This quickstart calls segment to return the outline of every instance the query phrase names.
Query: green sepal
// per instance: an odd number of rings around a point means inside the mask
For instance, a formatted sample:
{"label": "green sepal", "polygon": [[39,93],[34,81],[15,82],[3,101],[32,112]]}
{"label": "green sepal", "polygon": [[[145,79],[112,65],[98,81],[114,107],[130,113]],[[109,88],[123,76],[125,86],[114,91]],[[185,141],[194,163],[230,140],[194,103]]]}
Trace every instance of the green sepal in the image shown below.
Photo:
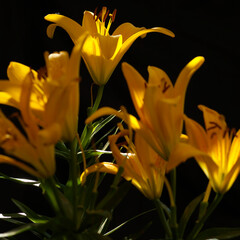
{"label": "green sepal", "polygon": [[180,220],[178,228],[179,230],[179,236],[182,237],[183,237],[185,230],[190,218],[202,200],[204,195],[204,193],[203,193],[192,200],[187,206],[184,211]]}
{"label": "green sepal", "polygon": [[209,228],[199,233],[199,234],[195,240],[199,240],[214,239],[220,239],[218,240],[225,239],[230,239],[235,238],[240,236],[240,228]]}

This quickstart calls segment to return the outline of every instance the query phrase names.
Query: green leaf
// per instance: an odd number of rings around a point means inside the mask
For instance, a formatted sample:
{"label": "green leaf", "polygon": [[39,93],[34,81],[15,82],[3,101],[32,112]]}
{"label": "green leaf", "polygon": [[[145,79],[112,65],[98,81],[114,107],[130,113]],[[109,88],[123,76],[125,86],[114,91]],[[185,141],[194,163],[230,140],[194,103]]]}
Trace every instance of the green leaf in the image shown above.
{"label": "green leaf", "polygon": [[105,126],[112,120],[115,118],[115,115],[111,115],[105,118],[106,119],[101,119],[101,120],[94,123],[93,124],[93,129],[92,133],[90,137],[91,138],[96,134]]}
{"label": "green leaf", "polygon": [[190,218],[195,210],[202,200],[204,195],[205,194],[201,194],[190,202],[185,209],[179,223],[179,236],[182,237],[185,231],[185,229]]}
{"label": "green leaf", "polygon": [[14,199],[12,199],[12,200],[17,207],[23,212],[25,213],[27,218],[34,223],[47,223],[49,219],[48,217],[40,215],[36,213],[24,204]]}
{"label": "green leaf", "polygon": [[235,238],[240,236],[240,228],[209,228],[211,229],[207,229],[201,232],[196,239],[197,240],[204,240],[212,238],[221,240],[222,239],[230,239]]}
{"label": "green leaf", "polygon": [[8,213],[2,214],[0,212],[0,219],[4,221],[9,222],[14,224],[19,225],[25,224],[26,223],[18,220],[15,220],[21,218],[26,218],[26,214],[25,213],[21,213],[7,214]]}
{"label": "green leaf", "polygon": [[65,159],[69,159],[70,153],[69,149],[67,148],[63,141],[59,141],[56,145],[55,147],[55,151],[56,155],[64,158]]}
{"label": "green leaf", "polygon": [[18,178],[10,177],[6,175],[5,174],[0,172],[0,179],[4,179],[9,180],[16,183],[20,183],[21,184],[34,186],[39,187],[40,183],[40,182],[35,180],[29,179]]}
{"label": "green leaf", "polygon": [[39,224],[29,223],[31,224],[26,224],[17,228],[16,228],[4,233],[0,233],[0,238],[2,238],[11,237],[24,232],[34,230],[32,229],[38,228],[36,227],[43,224]]}
{"label": "green leaf", "polygon": [[107,236],[111,234],[127,224],[137,219],[138,218],[143,216],[151,212],[153,212],[157,209],[153,208],[155,209],[151,209],[141,213],[127,220],[119,225],[113,229],[104,234],[104,236]]}

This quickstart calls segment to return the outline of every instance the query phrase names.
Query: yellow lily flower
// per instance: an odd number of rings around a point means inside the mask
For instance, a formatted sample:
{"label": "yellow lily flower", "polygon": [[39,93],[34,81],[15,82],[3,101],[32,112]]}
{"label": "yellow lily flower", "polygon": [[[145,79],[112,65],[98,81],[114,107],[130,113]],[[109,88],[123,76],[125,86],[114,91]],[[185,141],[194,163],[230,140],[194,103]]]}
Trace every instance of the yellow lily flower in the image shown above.
{"label": "yellow lily flower", "polygon": [[19,108],[22,116],[17,115],[17,120],[21,125],[24,135],[0,110],[0,122],[1,126],[0,131],[0,146],[7,155],[0,154],[0,163],[5,163],[14,165],[31,174],[39,178],[46,178],[52,176],[55,171],[55,160],[54,147],[60,136],[61,132],[60,126],[56,123],[44,129],[40,129],[36,122],[35,116],[32,113],[30,107],[30,98],[33,85],[32,74],[30,71],[23,81],[19,101]]}
{"label": "yellow lily flower", "polygon": [[[12,106],[19,109],[20,94],[21,92],[23,81],[31,70],[33,85],[30,100],[30,106],[38,120],[38,124],[45,128],[51,125],[55,122],[60,124],[62,127],[62,140],[72,141],[77,132],[79,107],[79,71],[82,45],[80,43],[73,48],[73,50],[70,57],[67,52],[63,52],[49,54],[46,51],[44,55],[46,64],[46,68],[42,69],[38,72],[30,69],[30,67],[24,65],[16,62],[11,62],[7,70],[9,81],[0,81],[0,103]],[[86,34],[82,36],[82,43],[86,35]]]}
{"label": "yellow lily flower", "polygon": [[[157,27],[149,29],[135,27],[130,23],[123,23],[114,31],[112,35],[109,32],[111,24],[115,20],[116,10],[110,15],[106,7],[103,7],[101,11],[98,15],[89,11],[85,11],[82,22],[82,26],[70,18],[57,14],[50,14],[44,17],[47,20],[55,23],[48,26],[47,35],[52,38],[56,27],[59,26],[66,30],[75,44],[77,44],[80,36],[87,31],[89,35],[84,44],[82,51],[82,56],[90,74],[94,82],[99,85],[105,85],[112,73],[123,56],[135,40],[139,37],[144,37],[147,33],[154,32],[162,33],[172,37],[174,37],[173,33],[165,28]],[[108,16],[110,18],[107,26],[105,26],[106,20]]]}
{"label": "yellow lily flower", "polygon": [[88,175],[93,172],[104,172],[112,174],[116,174],[121,165],[124,169],[123,176],[126,180],[131,181],[131,183],[149,199],[156,199],[160,197],[163,189],[165,175],[165,171],[167,162],[160,157],[145,141],[139,134],[135,134],[135,145],[130,142],[127,148],[127,153],[121,153],[117,144],[116,143],[120,137],[129,135],[127,130],[122,130],[121,132],[115,135],[109,136],[110,147],[117,164],[106,162],[97,163],[91,166],[85,170],[81,176],[81,181],[83,185]]}
{"label": "yellow lily flower", "polygon": [[228,128],[223,115],[221,115],[217,112],[205,106],[201,105],[199,107],[203,114],[205,125],[205,129],[199,124],[193,120],[185,116],[185,120],[186,130],[189,137],[189,141],[194,147],[203,153],[196,154],[195,157],[199,165],[209,179],[212,186],[215,191],[219,193],[223,194],[229,190],[238,176],[240,168],[240,137],[239,139],[240,130],[235,134],[234,130],[230,131]]}
{"label": "yellow lily flower", "polygon": [[[180,159],[187,158],[188,154],[192,153],[192,149],[186,142],[186,136],[182,135],[184,105],[185,95],[188,83],[194,72],[201,66],[204,61],[204,57],[196,57],[186,65],[179,75],[174,86],[165,72],[157,67],[148,66],[149,78],[147,83],[143,78],[133,67],[126,63],[122,63],[122,69],[127,82],[132,99],[136,110],[139,116],[140,120],[139,120],[130,114],[124,114],[124,112],[119,112],[111,108],[101,108],[87,119],[86,124],[101,116],[108,114],[113,114],[125,120],[131,128],[144,137],[145,139],[160,156],[168,162],[168,170],[172,169],[180,163]],[[176,153],[182,154],[181,158],[178,157]]]}

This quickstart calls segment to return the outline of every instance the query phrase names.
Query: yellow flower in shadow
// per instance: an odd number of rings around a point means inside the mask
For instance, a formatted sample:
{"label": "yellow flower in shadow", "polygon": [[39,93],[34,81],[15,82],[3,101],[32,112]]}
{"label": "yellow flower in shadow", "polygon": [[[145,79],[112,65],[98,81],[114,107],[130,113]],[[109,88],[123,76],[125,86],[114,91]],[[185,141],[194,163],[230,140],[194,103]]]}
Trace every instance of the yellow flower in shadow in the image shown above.
{"label": "yellow flower in shadow", "polygon": [[[33,85],[30,97],[30,107],[35,115],[39,125],[45,128],[51,125],[55,122],[62,126],[62,140],[72,141],[77,132],[79,108],[79,71],[81,55],[81,49],[82,45],[80,43],[74,47],[70,56],[66,51],[51,53],[45,52],[44,57],[45,57],[46,67],[36,71],[33,70],[29,67],[17,62],[11,62],[8,67],[7,72],[9,81],[1,80],[0,83],[0,103],[3,104],[12,106],[19,109],[20,97],[24,80],[31,70],[32,81]],[[86,35],[82,37],[82,42],[83,42]]]}
{"label": "yellow flower in shadow", "polygon": [[197,150],[202,151],[194,155],[199,165],[203,171],[209,179],[212,186],[215,191],[219,193],[223,194],[230,189],[237,177],[239,173],[240,167],[240,130],[235,134],[234,130],[229,130],[225,121],[224,116],[211,109],[205,106],[201,105],[198,107],[202,110],[205,124],[205,129],[199,124],[193,120],[185,116],[185,120],[186,130],[189,137],[189,141]]}
{"label": "yellow flower in shadow", "polygon": [[[70,18],[57,14],[50,14],[44,17],[47,20],[54,23],[50,25],[47,30],[47,35],[52,38],[56,27],[59,26],[66,30],[69,35],[76,45],[80,36],[85,32],[90,33],[84,44],[82,51],[82,56],[90,74],[94,82],[99,85],[104,85],[109,79],[112,73],[123,56],[135,40],[139,37],[144,37],[147,33],[154,32],[162,33],[172,37],[174,37],[173,33],[165,28],[157,27],[149,29],[135,27],[130,23],[122,23],[111,35],[109,32],[111,24],[115,20],[116,10],[110,15],[106,7],[103,7],[99,14],[88,11],[85,11],[82,22],[82,26]],[[110,18],[107,27],[105,24],[108,17]]]}
{"label": "yellow flower in shadow", "polygon": [[[143,78],[133,67],[126,63],[122,63],[122,69],[127,82],[133,103],[140,119],[140,120],[130,114],[125,114],[124,111],[120,111],[120,112],[108,107],[101,108],[87,119],[86,124],[101,116],[109,114],[114,114],[126,121],[131,128],[132,128],[143,137],[160,156],[168,162],[168,170],[172,169],[180,163],[180,159],[186,159],[188,155],[192,153],[192,147],[186,143],[187,137],[182,134],[183,122],[183,116],[185,95],[188,84],[191,77],[197,69],[201,66],[204,61],[204,57],[196,57],[185,66],[179,75],[174,86],[165,72],[157,67],[148,66],[149,78],[147,83]],[[179,153],[183,156],[181,158],[177,157]]]}
{"label": "yellow flower in shadow", "polygon": [[58,123],[54,123],[43,129],[38,126],[36,119],[30,108],[30,98],[33,86],[33,80],[32,72],[29,71],[22,83],[19,99],[19,106],[20,114],[16,114],[16,119],[19,123],[21,127],[21,132],[0,110],[0,122],[1,126],[0,131],[0,146],[6,155],[0,154],[0,163],[5,163],[14,165],[31,174],[39,178],[46,178],[52,176],[55,171],[55,157],[54,148],[57,141],[58,141],[61,134],[61,129]]}
{"label": "yellow flower in shadow", "polygon": [[120,166],[124,168],[123,177],[130,182],[149,199],[156,199],[160,197],[163,189],[165,174],[166,166],[167,162],[160,157],[145,141],[139,134],[135,134],[135,145],[130,140],[128,147],[125,146],[128,152],[123,153],[119,150],[119,146],[117,142],[119,138],[124,136],[128,140],[128,130],[122,130],[121,132],[115,135],[109,136],[109,141],[111,150],[114,157],[117,163],[105,162],[97,163],[91,166],[85,170],[81,176],[81,181],[83,185],[85,181],[88,174],[95,172],[104,172],[112,174],[117,174],[118,170]]}

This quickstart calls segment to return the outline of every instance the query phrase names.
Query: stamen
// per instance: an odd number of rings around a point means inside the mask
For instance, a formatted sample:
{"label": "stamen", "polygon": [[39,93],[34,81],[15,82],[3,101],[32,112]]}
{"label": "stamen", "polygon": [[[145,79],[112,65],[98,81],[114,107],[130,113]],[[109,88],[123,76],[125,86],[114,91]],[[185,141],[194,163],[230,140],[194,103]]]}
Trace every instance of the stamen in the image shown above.
{"label": "stamen", "polygon": [[94,11],[93,19],[96,21],[98,19],[96,19],[98,8],[97,6]]}
{"label": "stamen", "polygon": [[107,11],[103,17],[102,23],[103,22],[105,22],[108,16],[109,12],[109,10],[107,10]]}
{"label": "stamen", "polygon": [[102,15],[102,9],[96,16],[95,21],[97,21]]}
{"label": "stamen", "polygon": [[108,15],[110,16],[108,17],[110,17],[112,22],[116,21],[115,20],[117,9],[114,9],[113,13]]}
{"label": "stamen", "polygon": [[107,7],[103,6],[105,7],[102,7],[101,14],[102,22],[105,22],[104,19],[107,12]]}
{"label": "stamen", "polygon": [[47,70],[46,66],[41,67],[39,70],[37,70],[38,75],[37,76],[38,80],[44,79],[45,80],[47,78],[48,74],[47,75]]}

